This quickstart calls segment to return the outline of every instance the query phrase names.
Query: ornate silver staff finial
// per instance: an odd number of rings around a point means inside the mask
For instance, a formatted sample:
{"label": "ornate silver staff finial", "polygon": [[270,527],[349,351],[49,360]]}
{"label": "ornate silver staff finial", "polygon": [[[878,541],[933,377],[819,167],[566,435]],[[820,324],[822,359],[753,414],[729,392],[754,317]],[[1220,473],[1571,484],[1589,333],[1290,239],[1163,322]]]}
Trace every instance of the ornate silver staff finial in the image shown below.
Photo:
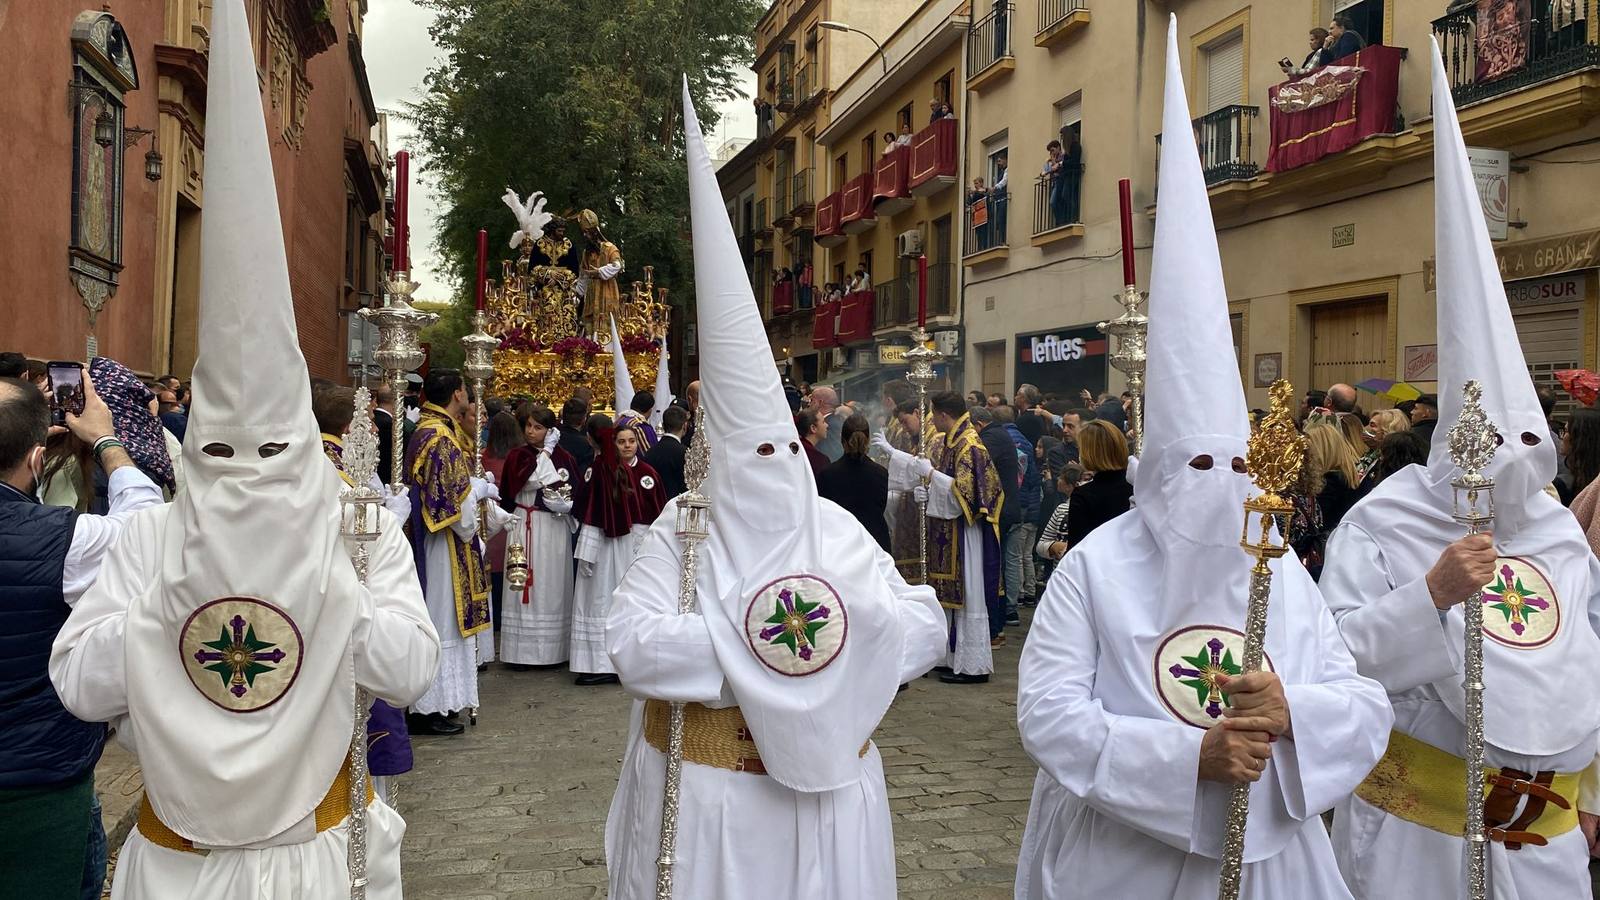
{"label": "ornate silver staff finial", "polygon": [[1139,308],[1146,298],[1146,294],[1129,284],[1115,297],[1125,311],[1115,319],[1098,323],[1097,328],[1103,333],[1117,338],[1117,345],[1109,358],[1112,366],[1125,374],[1132,399],[1131,421],[1134,429],[1135,456],[1142,451],[1144,374],[1146,366],[1146,342],[1149,321],[1147,316],[1139,312]]}
{"label": "ornate silver staff finial", "polygon": [[[353,420],[345,439],[342,460],[350,482],[341,492],[341,534],[347,540],[353,542],[352,560],[359,582],[366,584],[369,572],[369,545],[381,535],[382,494],[371,486],[377,466],[378,444],[376,431],[371,416],[371,395],[364,385],[355,390]],[[369,773],[367,758],[367,723],[371,699],[366,691],[357,688],[350,748],[350,818],[348,856],[352,900],[363,900],[366,895],[367,833],[366,820]]]}
{"label": "ornate silver staff finial", "polygon": [[[699,546],[709,535],[709,512],[712,500],[701,492],[710,469],[710,437],[705,426],[704,405],[695,413],[695,433],[685,458],[685,475],[686,491],[677,498],[677,534],[682,545],[678,611],[681,616],[697,612],[697,571]],[[683,758],[684,703],[674,702],[669,707],[667,766],[664,784],[657,866],[656,900],[673,900],[673,873]]]}
{"label": "ornate silver staff finial", "polygon": [[[380,367],[391,384],[398,418],[401,413],[400,400],[405,390],[405,376],[419,367],[427,356],[419,340],[421,331],[436,321],[437,315],[416,310],[409,303],[410,296],[419,285],[409,279],[408,273],[395,272],[384,282],[386,301],[384,306],[361,309],[360,315],[377,329],[379,337],[378,347],[373,353],[373,360]],[[404,441],[402,428],[394,427],[392,431],[390,484],[392,490],[397,491],[403,486]]]}
{"label": "ornate silver staff finial", "polygon": [[[1468,853],[1468,897],[1472,900],[1484,900],[1488,896],[1487,837],[1484,827],[1484,785],[1485,749],[1483,702],[1484,682],[1482,590],[1467,598],[1463,605],[1465,621],[1464,676],[1467,781],[1466,790],[1467,819],[1464,830]],[[1491,463],[1497,449],[1498,432],[1481,407],[1482,386],[1477,380],[1468,380],[1463,387],[1463,405],[1457,421],[1447,434],[1450,459],[1462,471],[1452,482],[1452,518],[1467,528],[1468,535],[1479,534],[1491,528],[1495,515],[1493,499],[1494,481],[1483,474]]]}
{"label": "ornate silver staff finial", "polygon": [[[919,324],[911,335],[912,345],[905,355],[908,364],[907,381],[916,386],[918,398],[919,428],[917,457],[928,459],[928,437],[929,427],[928,388],[936,379],[935,367],[945,358],[941,352],[928,346],[929,335],[924,326]],[[921,584],[928,584],[927,561],[927,499],[919,501],[920,523],[918,530],[919,540],[919,568]]]}

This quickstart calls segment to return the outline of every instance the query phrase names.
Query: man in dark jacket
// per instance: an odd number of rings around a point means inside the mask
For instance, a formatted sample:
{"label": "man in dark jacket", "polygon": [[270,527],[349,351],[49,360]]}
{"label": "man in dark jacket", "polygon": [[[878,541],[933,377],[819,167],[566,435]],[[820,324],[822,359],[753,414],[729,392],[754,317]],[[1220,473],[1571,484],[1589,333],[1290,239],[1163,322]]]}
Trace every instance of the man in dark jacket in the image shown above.
{"label": "man in dark jacket", "polygon": [[685,492],[685,461],[686,457],[685,438],[689,421],[687,410],[673,404],[663,411],[662,421],[663,431],[656,445],[644,454],[644,461],[657,471],[663,490],[669,500]]}
{"label": "man in dark jacket", "polygon": [[81,897],[89,887],[97,897],[105,875],[106,852],[92,777],[106,737],[104,724],[80,722],[64,709],[46,670],[53,640],[80,596],[93,583],[125,520],[137,510],[162,503],[161,490],[140,471],[116,437],[111,414],[85,373],[85,412],[67,416],[67,428],[89,447],[109,480],[110,510],[107,516],[80,515],[67,508],[42,506],[36,497],[51,417],[46,397],[30,383],[0,378],[0,595],[6,598],[0,621],[0,695],[8,699],[0,708],[0,822],[0,879],[11,885],[26,885],[26,896],[62,898]]}
{"label": "man in dark jacket", "polygon": [[1323,59],[1335,64],[1356,53],[1365,47],[1365,42],[1357,31],[1350,16],[1344,14],[1334,15],[1330,26],[1329,43],[1329,51],[1323,55]]}
{"label": "man in dark jacket", "polygon": [[[1017,488],[1020,511],[1020,519],[1010,532],[1004,534],[1004,566],[1007,601],[1007,624],[1019,626],[1018,604],[1031,598],[1030,581],[1033,543],[1037,539],[1035,526],[1042,497],[1042,481],[1033,443],[1015,422],[1009,421],[1014,415],[1010,407],[1002,406],[994,410],[996,422],[1004,430],[1015,446],[1021,478]],[[1037,427],[1038,423],[1035,418],[1029,425]]]}

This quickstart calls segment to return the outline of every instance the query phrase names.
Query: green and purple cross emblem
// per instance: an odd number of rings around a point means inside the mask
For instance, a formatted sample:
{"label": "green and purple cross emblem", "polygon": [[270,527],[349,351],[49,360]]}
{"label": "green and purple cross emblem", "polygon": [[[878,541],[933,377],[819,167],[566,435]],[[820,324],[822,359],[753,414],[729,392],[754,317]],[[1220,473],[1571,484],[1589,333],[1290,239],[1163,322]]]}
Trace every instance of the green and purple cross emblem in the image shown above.
{"label": "green and purple cross emblem", "polygon": [[218,641],[202,642],[208,650],[196,650],[193,658],[207,670],[218,674],[225,688],[236,697],[242,698],[254,684],[256,677],[272,670],[285,659],[286,653],[274,643],[257,640],[253,627],[240,615],[236,614],[221,631]]}
{"label": "green and purple cross emblem", "polygon": [[1194,690],[1197,696],[1197,703],[1203,705],[1205,713],[1212,719],[1220,718],[1223,706],[1230,705],[1227,694],[1218,687],[1216,680],[1218,675],[1234,676],[1240,674],[1242,669],[1235,661],[1230,650],[1225,650],[1223,641],[1213,636],[1204,645],[1196,655],[1180,657],[1187,666],[1175,662],[1168,670],[1169,674],[1183,685]]}
{"label": "green and purple cross emblem", "polygon": [[772,645],[781,645],[787,647],[791,654],[808,661],[812,659],[818,633],[829,624],[827,620],[831,613],[829,607],[821,602],[807,603],[799,594],[786,587],[780,591],[775,603],[775,612],[764,621],[770,625],[759,632],[760,639]]}

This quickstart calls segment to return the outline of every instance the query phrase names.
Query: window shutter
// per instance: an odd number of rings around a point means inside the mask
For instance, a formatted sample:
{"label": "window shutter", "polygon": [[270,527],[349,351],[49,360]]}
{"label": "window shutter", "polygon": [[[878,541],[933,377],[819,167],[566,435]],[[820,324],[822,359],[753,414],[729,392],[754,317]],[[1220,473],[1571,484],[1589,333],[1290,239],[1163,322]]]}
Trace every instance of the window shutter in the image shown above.
{"label": "window shutter", "polygon": [[1065,102],[1058,107],[1058,128],[1082,121],[1082,114],[1081,95]]}
{"label": "window shutter", "polygon": [[1226,37],[1206,50],[1206,84],[1205,107],[1207,113],[1220,108],[1241,103],[1244,95],[1244,45],[1242,32]]}

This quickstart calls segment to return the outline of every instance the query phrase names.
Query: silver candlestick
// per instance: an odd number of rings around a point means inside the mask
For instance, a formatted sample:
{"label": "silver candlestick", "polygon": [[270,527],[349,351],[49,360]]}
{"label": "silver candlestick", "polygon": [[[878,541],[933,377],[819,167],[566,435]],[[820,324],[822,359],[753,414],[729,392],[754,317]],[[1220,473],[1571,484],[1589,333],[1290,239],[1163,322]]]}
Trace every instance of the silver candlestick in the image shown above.
{"label": "silver candlestick", "polygon": [[[928,346],[930,335],[920,323],[911,335],[913,346],[905,353],[908,365],[907,380],[917,388],[919,413],[918,425],[919,429],[917,456],[922,459],[929,459],[928,435],[928,388],[936,379],[934,367],[944,359],[943,354]],[[925,496],[918,504],[921,522],[918,529],[919,545],[919,564],[920,584],[928,584],[927,533],[927,500]]]}
{"label": "silver candlestick", "polygon": [[[1484,828],[1484,784],[1485,750],[1483,702],[1484,683],[1482,590],[1478,590],[1463,603],[1465,622],[1464,675],[1467,780],[1466,791],[1467,817],[1464,832],[1467,845],[1468,897],[1472,900],[1484,900],[1488,895],[1487,849],[1489,840]],[[1452,518],[1474,535],[1488,530],[1494,522],[1493,480],[1483,474],[1496,453],[1496,430],[1481,406],[1482,386],[1474,379],[1463,385],[1463,404],[1457,421],[1448,434],[1449,457],[1462,473],[1451,482],[1453,491]]]}
{"label": "silver candlestick", "polygon": [[395,405],[395,420],[391,429],[391,462],[389,476],[391,491],[397,492],[403,485],[404,432],[400,418],[403,413],[400,401],[405,389],[405,376],[419,367],[426,357],[420,342],[420,331],[437,321],[437,315],[416,310],[408,300],[419,284],[410,280],[407,272],[395,272],[385,281],[386,303],[383,307],[361,309],[360,314],[379,331],[379,345],[372,356],[391,384]]}
{"label": "silver candlestick", "polygon": [[1139,312],[1139,307],[1147,297],[1132,284],[1126,286],[1116,298],[1125,311],[1115,319],[1098,323],[1097,328],[1103,333],[1117,338],[1117,345],[1109,358],[1112,365],[1126,376],[1129,392],[1132,396],[1131,422],[1134,430],[1135,456],[1142,451],[1144,374],[1146,363],[1146,338],[1148,330],[1148,317]]}
{"label": "silver candlestick", "polygon": [[[687,452],[685,463],[686,492],[677,498],[677,533],[682,546],[678,609],[680,616],[697,613],[697,571],[699,546],[709,535],[711,499],[701,492],[710,467],[709,436],[705,427],[703,406],[696,413],[694,438]],[[658,855],[656,900],[673,900],[673,873],[683,757],[684,703],[674,702],[670,705],[668,743]]]}
{"label": "silver candlestick", "polygon": [[[486,316],[482,309],[475,311],[473,319],[474,330],[460,339],[465,352],[462,374],[473,384],[474,400],[474,423],[472,447],[473,474],[481,479],[484,474],[481,443],[486,420],[485,413],[486,402],[485,389],[494,372],[492,355],[499,342],[486,332]],[[488,545],[489,499],[480,501],[478,511],[478,540],[486,553]],[[468,708],[469,724],[476,726],[479,707],[475,705]],[[479,641],[473,635],[475,666],[481,663],[478,657]]]}
{"label": "silver candlestick", "polygon": [[[371,395],[364,385],[356,389],[354,400],[355,413],[344,443],[343,462],[350,482],[340,493],[342,537],[354,547],[350,551],[358,581],[365,585],[369,574],[369,546],[381,535],[382,495],[371,486],[377,463],[377,434],[370,413]],[[351,900],[365,900],[367,885],[367,799],[370,782],[367,755],[367,726],[371,697],[358,684],[355,693],[354,721],[350,746],[350,805],[348,845],[348,865]]]}

